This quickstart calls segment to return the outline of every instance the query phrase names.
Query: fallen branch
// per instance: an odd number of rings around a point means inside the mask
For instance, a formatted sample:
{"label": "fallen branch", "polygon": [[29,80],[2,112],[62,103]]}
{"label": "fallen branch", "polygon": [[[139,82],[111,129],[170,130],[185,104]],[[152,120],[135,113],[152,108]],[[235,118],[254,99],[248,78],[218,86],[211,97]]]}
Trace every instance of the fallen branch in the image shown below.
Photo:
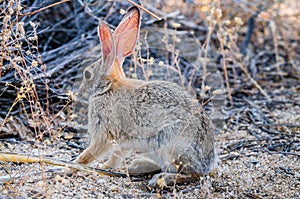
{"label": "fallen branch", "polygon": [[62,3],[64,3],[72,0],[62,0],[59,2],[57,2],[47,6],[39,9],[35,11],[27,13],[24,13],[22,16],[22,17],[26,15],[32,15],[47,9],[58,5]]}
{"label": "fallen branch", "polygon": [[140,5],[136,3],[131,0],[127,0],[128,2],[144,11],[155,18],[160,21],[161,19],[161,18],[152,12]]}
{"label": "fallen branch", "polygon": [[248,72],[246,68],[241,64],[243,62],[240,62],[239,65],[240,68],[251,82],[253,83],[255,87],[259,89],[259,90],[265,97],[268,101],[271,101],[271,98],[264,89],[260,86],[256,80],[252,78],[250,74]]}
{"label": "fallen branch", "polygon": [[43,158],[34,156],[27,154],[22,154],[10,153],[0,152],[0,161],[4,162],[25,163],[42,163],[50,165],[60,166],[68,168],[90,172],[96,173],[100,175],[103,175],[117,177],[128,177],[128,175],[123,173],[113,172],[105,170],[77,164],[72,162],[68,162],[46,158]]}

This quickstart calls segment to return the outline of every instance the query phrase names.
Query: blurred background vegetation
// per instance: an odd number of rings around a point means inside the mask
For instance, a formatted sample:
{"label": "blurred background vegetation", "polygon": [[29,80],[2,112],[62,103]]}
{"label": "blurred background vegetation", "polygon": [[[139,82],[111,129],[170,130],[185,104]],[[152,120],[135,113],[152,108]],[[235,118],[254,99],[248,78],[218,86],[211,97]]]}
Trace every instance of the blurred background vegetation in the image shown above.
{"label": "blurred background vegetation", "polygon": [[[178,76],[184,86],[188,85],[196,92],[203,104],[212,97],[211,93],[215,90],[220,89],[224,95],[219,95],[219,101],[215,106],[231,106],[235,103],[233,97],[244,95],[255,95],[270,101],[273,94],[273,88],[285,78],[285,84],[279,86],[296,86],[299,75],[299,14],[296,8],[300,1],[265,0],[261,1],[256,0],[248,1],[241,0],[227,1],[206,0],[170,1],[151,0],[136,2],[163,19],[159,20],[144,12],[142,18],[142,30],[141,43],[148,33],[144,29],[154,32],[160,28],[167,33],[173,31],[177,33],[168,33],[172,40],[166,42],[160,40],[166,33],[158,35],[148,36],[150,41],[144,43],[144,48],[152,49],[149,56],[149,50],[143,51],[139,54],[140,58],[134,57],[134,69],[126,66],[133,64],[128,63],[124,66],[128,75],[135,73],[140,78],[173,80]],[[0,117],[2,136],[13,135],[22,135],[29,127],[29,132],[33,130],[40,133],[57,131],[57,126],[53,124],[59,117],[68,118],[76,117],[67,109],[76,95],[76,89],[74,85],[78,86],[81,76],[81,72],[84,67],[100,58],[100,50],[94,48],[99,42],[97,36],[97,26],[98,20],[105,20],[114,27],[122,19],[122,13],[132,5],[127,1],[43,1],[39,0],[29,1],[10,0],[1,2],[1,33],[0,88],[1,93],[0,100],[1,104]],[[199,75],[194,77],[191,84],[191,70],[184,72],[189,66],[194,67],[208,62],[212,63],[207,68],[214,68],[207,73],[217,73],[209,79],[202,74],[208,71],[200,70]],[[165,61],[178,72],[167,77],[159,75],[159,64]],[[210,88],[214,88],[207,97],[203,96]],[[169,55],[161,57],[161,49]],[[176,59],[180,60],[180,64],[176,64]],[[222,121],[226,119],[218,115]],[[150,69],[145,68],[151,64]],[[175,34],[178,41],[174,40]],[[142,68],[140,73],[137,68]],[[182,82],[183,77],[187,82]]]}
{"label": "blurred background vegetation", "polygon": [[[218,176],[212,187],[215,191],[228,194],[228,187],[244,196],[294,197],[299,197],[295,191],[299,185],[299,175],[292,165],[287,170],[295,175],[280,175],[276,186],[270,185],[271,191],[258,184],[255,193],[249,184],[249,178],[240,180],[241,185],[223,182],[229,178],[235,180],[248,171],[235,174],[223,174],[228,170],[232,171],[239,166],[234,160],[250,157],[249,152],[286,155],[292,163],[299,162],[300,144],[300,80],[300,1],[296,0],[145,0],[135,2],[163,19],[159,20],[146,12],[142,12],[141,35],[134,55],[125,61],[124,69],[128,77],[150,80],[157,79],[172,81],[184,86],[196,95],[198,100],[210,114],[216,127],[217,140],[221,165]],[[63,141],[72,142],[68,149],[76,146],[77,152],[71,156],[77,156],[81,136],[77,136],[75,132],[86,132],[87,100],[78,95],[78,89],[82,76],[82,69],[101,58],[101,51],[97,34],[97,25],[99,20],[105,20],[110,24],[112,29],[118,24],[124,13],[132,4],[125,0],[102,1],[92,0],[0,0],[0,146],[1,150],[18,151],[7,143],[14,139],[19,141],[26,140],[34,141],[31,147],[47,146],[51,148],[53,143]],[[271,158],[266,168],[280,161]],[[254,157],[266,158],[265,154]],[[267,169],[262,172],[268,177]],[[291,184],[281,183],[289,180]],[[284,192],[287,186],[290,192]]]}

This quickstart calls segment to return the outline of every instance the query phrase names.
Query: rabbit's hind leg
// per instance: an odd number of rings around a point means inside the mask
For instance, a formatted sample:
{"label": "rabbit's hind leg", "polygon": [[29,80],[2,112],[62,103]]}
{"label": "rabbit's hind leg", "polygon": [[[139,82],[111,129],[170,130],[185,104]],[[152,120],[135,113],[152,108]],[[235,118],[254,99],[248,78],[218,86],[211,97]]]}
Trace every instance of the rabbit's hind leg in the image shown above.
{"label": "rabbit's hind leg", "polygon": [[134,159],[131,164],[130,166],[129,164],[128,171],[129,175],[140,175],[154,172],[159,171],[161,171],[161,167],[154,161],[153,160],[142,156],[142,157],[138,159]]}

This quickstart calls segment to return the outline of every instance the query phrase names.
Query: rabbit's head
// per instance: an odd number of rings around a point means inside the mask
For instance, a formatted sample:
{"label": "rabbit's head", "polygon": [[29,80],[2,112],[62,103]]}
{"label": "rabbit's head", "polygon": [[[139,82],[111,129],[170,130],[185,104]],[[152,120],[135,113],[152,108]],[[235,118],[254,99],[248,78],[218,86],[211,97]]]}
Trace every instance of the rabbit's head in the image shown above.
{"label": "rabbit's head", "polygon": [[89,91],[89,93],[102,94],[111,89],[121,81],[125,76],[122,67],[125,57],[129,56],[132,52],[134,48],[139,34],[140,18],[140,13],[138,7],[131,7],[125,15],[120,23],[115,30],[113,35],[106,22],[100,20],[98,27],[98,34],[101,42],[102,52],[102,62],[101,60],[89,66],[84,70],[83,75],[83,80],[82,84],[80,88],[81,92]]}

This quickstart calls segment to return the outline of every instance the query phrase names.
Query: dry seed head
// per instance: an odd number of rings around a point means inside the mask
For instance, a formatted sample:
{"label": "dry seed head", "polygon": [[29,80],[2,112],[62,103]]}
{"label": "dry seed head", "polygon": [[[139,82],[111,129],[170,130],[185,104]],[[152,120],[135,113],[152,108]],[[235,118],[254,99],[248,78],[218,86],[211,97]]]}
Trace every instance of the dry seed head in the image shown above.
{"label": "dry seed head", "polygon": [[218,90],[214,90],[212,94],[215,95],[221,94],[222,92],[222,90],[220,89],[216,89]]}
{"label": "dry seed head", "polygon": [[207,91],[211,89],[211,87],[207,86],[205,86],[204,89],[204,91]]}
{"label": "dry seed head", "polygon": [[5,35],[3,35],[2,38],[1,38],[4,43],[6,43],[7,42],[9,37],[8,37]]}
{"label": "dry seed head", "polygon": [[11,15],[14,13],[13,7],[14,1],[15,0],[10,0],[9,3],[8,10]]}
{"label": "dry seed head", "polygon": [[34,28],[36,27],[36,24],[33,22],[31,21],[29,22],[31,27]]}
{"label": "dry seed head", "polygon": [[18,1],[17,10],[18,14],[23,8],[21,5],[20,1]]}
{"label": "dry seed head", "polygon": [[159,61],[158,64],[158,66],[162,67],[163,65],[164,67],[164,62],[163,61]]}
{"label": "dry seed head", "polygon": [[25,31],[23,25],[24,27],[24,22],[20,22],[18,23],[17,24],[17,29],[16,27],[17,34],[19,34],[22,39],[25,35]]}
{"label": "dry seed head", "polygon": [[159,178],[156,183],[157,183],[158,187],[163,188],[167,186],[167,185],[166,181],[164,177],[160,178]]}
{"label": "dry seed head", "polygon": [[78,115],[76,114],[71,114],[70,117],[71,121],[72,120],[78,117]]}
{"label": "dry seed head", "polygon": [[225,23],[225,25],[229,26],[231,22],[229,21],[231,20],[226,20]]}
{"label": "dry seed head", "polygon": [[130,76],[134,79],[137,79],[137,75],[138,74],[134,73]]}
{"label": "dry seed head", "polygon": [[234,22],[239,25],[243,25],[244,24],[241,18],[239,17],[234,17]]}
{"label": "dry seed head", "polygon": [[10,22],[11,18],[11,16],[10,15],[6,15],[3,20],[3,30],[7,29],[8,27],[8,23]]}
{"label": "dry seed head", "polygon": [[207,16],[207,18],[206,18],[208,22],[211,22],[212,21],[212,17],[211,16]]}
{"label": "dry seed head", "polygon": [[43,64],[41,67],[42,70],[46,70],[46,64]]}
{"label": "dry seed head", "polygon": [[25,94],[22,93],[21,95],[20,92],[17,96],[18,101],[19,100],[22,99],[26,97]]}
{"label": "dry seed head", "polygon": [[73,95],[73,91],[69,90],[66,92],[66,94],[67,96],[72,97]]}
{"label": "dry seed head", "polygon": [[210,12],[210,16],[213,16],[215,12],[215,7],[211,7]]}
{"label": "dry seed head", "polygon": [[36,187],[44,187],[45,185],[45,184],[42,180],[36,183]]}
{"label": "dry seed head", "polygon": [[31,66],[33,67],[37,67],[38,65],[37,61],[35,60],[33,60]]}
{"label": "dry seed head", "polygon": [[37,36],[36,35],[32,37],[29,37],[28,39],[29,41],[33,41],[37,40]]}
{"label": "dry seed head", "polygon": [[123,9],[120,9],[120,14],[123,15],[127,12]]}
{"label": "dry seed head", "polygon": [[23,58],[20,56],[18,56],[14,58],[13,61],[19,63]]}
{"label": "dry seed head", "polygon": [[148,61],[149,64],[152,65],[154,64],[155,60],[153,57],[150,57],[150,59]]}
{"label": "dry seed head", "polygon": [[215,12],[216,17],[217,19],[221,19],[222,15],[222,10],[218,8],[217,8]]}
{"label": "dry seed head", "polygon": [[72,139],[74,137],[73,133],[70,133],[64,136],[64,138],[68,140]]}
{"label": "dry seed head", "polygon": [[74,93],[73,91],[69,90],[68,90],[66,94],[67,94],[68,97],[75,101],[77,100],[77,97],[78,93]]}
{"label": "dry seed head", "polygon": [[21,42],[20,45],[18,42],[16,45],[15,43],[15,48],[22,48]]}
{"label": "dry seed head", "polygon": [[62,181],[62,177],[61,176],[57,174],[54,178],[55,181],[57,182],[61,182]]}
{"label": "dry seed head", "polygon": [[196,99],[192,99],[192,103],[194,104],[198,104],[200,102]]}

